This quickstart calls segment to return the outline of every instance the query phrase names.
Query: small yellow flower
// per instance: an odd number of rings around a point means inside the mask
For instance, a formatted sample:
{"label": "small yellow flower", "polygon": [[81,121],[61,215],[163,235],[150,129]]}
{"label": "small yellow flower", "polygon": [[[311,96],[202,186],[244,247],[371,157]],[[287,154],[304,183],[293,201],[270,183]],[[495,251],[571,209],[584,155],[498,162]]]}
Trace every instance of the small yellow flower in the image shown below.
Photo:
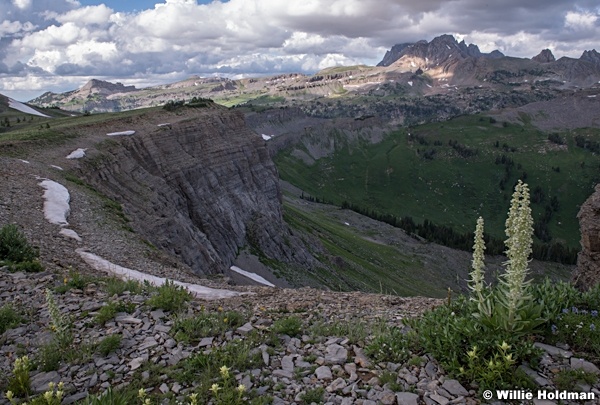
{"label": "small yellow flower", "polygon": [[510,344],[509,346],[505,341],[503,341],[501,346],[499,347],[504,351],[505,351],[511,348]]}
{"label": "small yellow flower", "polygon": [[63,281],[65,285],[68,284],[68,279],[66,276],[63,280]]}
{"label": "small yellow flower", "polygon": [[55,386],[54,382],[49,382],[48,385],[48,389],[51,391],[53,391]]}
{"label": "small yellow flower", "polygon": [[43,395],[44,398],[47,403],[50,403],[52,399],[53,395],[53,391],[46,391]]}
{"label": "small yellow flower", "polygon": [[513,362],[512,353],[510,353],[506,355],[505,358],[507,361],[508,362]]}
{"label": "small yellow flower", "polygon": [[146,398],[144,402],[144,405],[151,405],[152,403],[150,398]]}
{"label": "small yellow flower", "polygon": [[6,398],[10,401],[12,400],[14,396],[13,392],[9,390],[5,394]]}
{"label": "small yellow flower", "polygon": [[223,310],[223,307],[221,306],[219,306],[217,310],[220,312],[224,311]]}
{"label": "small yellow flower", "polygon": [[198,403],[198,395],[197,393],[193,393],[189,395],[190,405],[197,405]]}
{"label": "small yellow flower", "polygon": [[220,389],[219,385],[215,383],[214,385],[213,383],[210,389],[213,393],[215,396]]}
{"label": "small yellow flower", "polygon": [[228,378],[229,376],[229,370],[231,369],[226,366],[224,364],[220,369],[220,373],[223,378]]}
{"label": "small yellow flower", "polygon": [[245,385],[241,384],[237,387],[237,390],[239,393],[243,393],[246,389]]}
{"label": "small yellow flower", "polygon": [[140,388],[138,392],[138,398],[141,398],[142,399],[146,397],[146,393],[144,388]]}
{"label": "small yellow flower", "polygon": [[228,321],[228,318],[224,318],[223,321],[225,323],[229,322]]}

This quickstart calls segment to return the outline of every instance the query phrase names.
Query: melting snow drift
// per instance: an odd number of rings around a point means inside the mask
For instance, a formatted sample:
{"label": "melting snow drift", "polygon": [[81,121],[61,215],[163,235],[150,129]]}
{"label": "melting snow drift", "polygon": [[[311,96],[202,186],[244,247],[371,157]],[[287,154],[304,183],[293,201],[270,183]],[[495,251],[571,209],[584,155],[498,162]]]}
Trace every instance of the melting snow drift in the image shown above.
{"label": "melting snow drift", "polygon": [[117,132],[109,133],[105,134],[108,136],[119,136],[126,135],[124,136],[131,135],[135,134],[135,131],[131,130],[126,131]]}
{"label": "melting snow drift", "polygon": [[261,284],[272,287],[275,287],[275,285],[265,279],[261,276],[257,274],[246,271],[236,266],[231,266],[230,269],[235,272],[253,280]]}
{"label": "melting snow drift", "polygon": [[50,118],[50,116],[44,114],[22,103],[11,98],[8,98],[9,103],[9,107],[25,113],[39,116],[44,117]]}
{"label": "melting snow drift", "polygon": [[85,151],[88,149],[86,148],[78,148],[67,156],[66,155],[66,159],[79,159],[85,157]]}
{"label": "melting snow drift", "polygon": [[273,136],[268,135],[264,134],[262,134],[262,138],[266,141],[270,140]]}
{"label": "melting snow drift", "polygon": [[70,229],[63,228],[59,233],[60,234],[67,237],[74,239],[78,241],[82,241],[81,237],[74,231]]}
{"label": "melting snow drift", "polygon": [[45,218],[51,223],[63,226],[68,225],[67,219],[66,219],[70,211],[69,200],[70,202],[70,196],[68,190],[60,184],[50,180],[44,180],[39,184],[45,189],[44,198],[45,200],[43,209]]}
{"label": "melting snow drift", "polygon": [[[166,278],[149,275],[141,272],[116,265],[94,254],[78,249],[76,251],[86,263],[97,270],[106,272],[118,276],[122,278],[131,279],[142,282],[146,281],[156,286],[160,286],[166,283]],[[213,300],[227,298],[242,295],[243,293],[227,290],[215,289],[194,284],[173,281],[174,284],[179,285],[185,288],[198,298],[208,300]]]}

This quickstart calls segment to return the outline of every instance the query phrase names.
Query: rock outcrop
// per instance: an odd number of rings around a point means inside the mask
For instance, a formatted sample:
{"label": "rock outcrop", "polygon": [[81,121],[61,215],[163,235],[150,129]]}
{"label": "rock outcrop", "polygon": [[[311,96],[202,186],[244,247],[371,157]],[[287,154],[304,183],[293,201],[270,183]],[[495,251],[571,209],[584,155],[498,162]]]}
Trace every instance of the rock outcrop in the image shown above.
{"label": "rock outcrop", "polygon": [[532,58],[532,60],[541,63],[546,63],[553,62],[556,60],[552,52],[548,49],[543,49],[539,54]]}
{"label": "rock outcrop", "polygon": [[586,201],[581,207],[578,216],[582,236],[581,241],[582,249],[578,256],[577,268],[573,276],[573,281],[578,288],[582,290],[586,290],[600,282],[600,184],[596,186],[595,191]]}
{"label": "rock outcrop", "polygon": [[164,124],[159,126],[132,121],[125,130],[136,130],[135,135],[119,137],[103,143],[82,162],[81,175],[98,190],[122,204],[133,229],[158,247],[178,256],[198,274],[221,273],[229,268],[241,248],[249,247],[270,259],[310,267],[313,259],[283,221],[278,175],[263,139],[247,127],[241,114],[211,104],[207,109],[184,108],[176,113],[155,113],[152,118],[155,122],[158,114],[164,114]]}

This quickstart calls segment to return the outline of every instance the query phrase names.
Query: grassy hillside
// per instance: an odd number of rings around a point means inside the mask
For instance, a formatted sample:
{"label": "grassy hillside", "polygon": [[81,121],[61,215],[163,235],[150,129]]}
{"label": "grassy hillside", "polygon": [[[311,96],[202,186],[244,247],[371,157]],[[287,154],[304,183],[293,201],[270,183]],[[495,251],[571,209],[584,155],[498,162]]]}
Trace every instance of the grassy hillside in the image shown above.
{"label": "grassy hillside", "polygon": [[[436,224],[449,226],[460,232],[472,232],[477,217],[481,215],[486,221],[486,231],[502,240],[507,209],[514,184],[520,177],[528,183],[532,192],[534,219],[538,224],[546,222],[547,226],[537,232],[547,242],[558,242],[574,249],[579,246],[579,228],[576,217],[579,207],[592,192],[593,185],[600,181],[600,158],[590,150],[576,146],[574,138],[578,135],[592,141],[600,136],[599,129],[583,129],[555,135],[554,139],[564,146],[548,140],[548,135],[529,125],[527,116],[522,115],[520,123],[500,123],[487,116],[474,115],[461,117],[442,123],[434,123],[397,131],[388,135],[383,142],[374,145],[362,143],[350,144],[336,138],[336,153],[309,165],[292,156],[293,149],[285,150],[275,158],[281,177],[311,194],[339,205],[346,201],[367,210],[399,217],[410,216],[418,223],[427,219]],[[308,148],[296,145],[296,148],[308,153]]]}

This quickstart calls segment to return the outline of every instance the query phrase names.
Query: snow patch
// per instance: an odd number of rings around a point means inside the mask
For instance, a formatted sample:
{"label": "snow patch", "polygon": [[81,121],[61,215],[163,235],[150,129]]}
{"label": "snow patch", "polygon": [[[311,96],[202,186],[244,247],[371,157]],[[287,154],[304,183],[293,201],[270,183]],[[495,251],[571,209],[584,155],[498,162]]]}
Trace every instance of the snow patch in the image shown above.
{"label": "snow patch", "polygon": [[51,223],[63,226],[69,225],[66,219],[70,212],[70,208],[69,204],[70,200],[70,196],[68,190],[59,183],[47,179],[38,184],[45,189],[44,196],[43,196],[45,200],[43,209],[45,218]]}
{"label": "snow patch", "polygon": [[79,159],[85,157],[85,151],[88,149],[86,148],[78,148],[67,156],[66,155],[66,159]]}
{"label": "snow patch", "polygon": [[414,61],[411,61],[410,63],[411,67],[416,67],[416,63],[415,65]]}
{"label": "snow patch", "polygon": [[63,171],[64,169],[62,167],[54,165],[51,165],[49,166],[58,170]]}
{"label": "snow patch", "polygon": [[432,86],[428,84],[425,85],[428,86],[430,88],[432,88]]}
{"label": "snow patch", "polygon": [[116,132],[105,134],[108,136],[126,136],[135,134],[136,131],[130,130],[126,131]]}
{"label": "snow patch", "polygon": [[30,164],[30,162],[26,160],[20,159],[19,158],[20,161],[26,164]]}
{"label": "snow patch", "polygon": [[451,48],[447,43],[446,46],[448,49],[452,49]]}
{"label": "snow patch", "polygon": [[44,114],[22,103],[11,98],[8,98],[9,103],[9,107],[25,113],[39,116],[43,117],[50,118],[50,116]]}
{"label": "snow patch", "polygon": [[169,123],[160,123],[162,124],[157,124],[158,127],[168,126],[172,124]]}
{"label": "snow patch", "polygon": [[[95,269],[101,271],[118,276],[125,279],[132,279],[141,282],[148,282],[156,286],[160,286],[166,283],[166,279],[164,278],[150,275],[134,270],[122,267],[112,263],[98,256],[80,249],[76,249],[76,253],[89,265]],[[195,284],[185,283],[178,281],[171,281],[175,284],[185,288],[198,298],[208,300],[212,300],[228,298],[245,294],[238,292],[229,290],[215,289]]]}
{"label": "snow patch", "polygon": [[272,137],[274,136],[270,135],[263,134],[261,135],[264,140],[267,141],[271,139],[272,139]]}
{"label": "snow patch", "polygon": [[598,96],[596,95],[589,95],[586,97],[590,98],[594,98]]}
{"label": "snow patch", "polygon": [[343,223],[347,226],[349,226],[351,225],[347,222],[345,222]]}
{"label": "snow patch", "polygon": [[64,236],[74,239],[81,242],[82,240],[80,236],[74,231],[70,229],[64,228],[62,229],[61,229],[59,233]]}
{"label": "snow patch", "polygon": [[408,85],[412,87],[413,85],[413,81],[408,81]]}
{"label": "snow patch", "polygon": [[275,285],[265,279],[261,276],[257,274],[246,271],[236,266],[231,266],[230,269],[235,272],[253,280],[261,284],[272,287],[275,287]]}

